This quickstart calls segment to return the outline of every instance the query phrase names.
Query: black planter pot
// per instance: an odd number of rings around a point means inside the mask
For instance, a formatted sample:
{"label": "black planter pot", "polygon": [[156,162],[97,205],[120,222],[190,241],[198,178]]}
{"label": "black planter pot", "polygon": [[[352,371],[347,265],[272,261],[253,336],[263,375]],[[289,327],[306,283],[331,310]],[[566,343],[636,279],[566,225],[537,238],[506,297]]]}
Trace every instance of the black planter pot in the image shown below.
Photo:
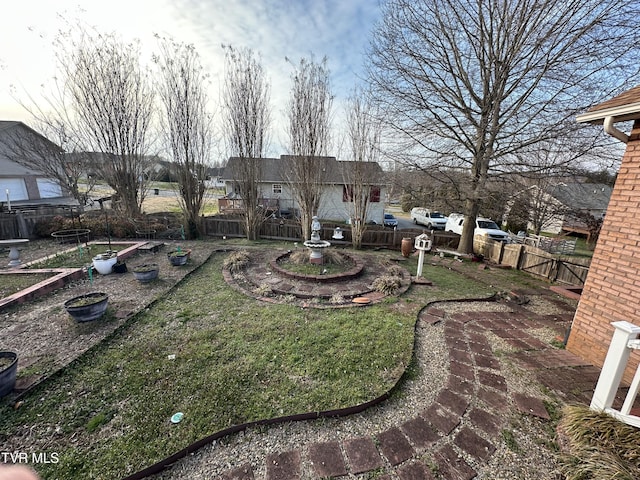
{"label": "black planter pot", "polygon": [[9,360],[10,364],[0,370],[0,397],[6,396],[8,394],[13,390],[16,382],[17,367],[18,361],[16,353],[8,351],[0,351],[0,358]]}
{"label": "black planter pot", "polygon": [[64,306],[68,313],[78,322],[85,322],[95,320],[101,317],[106,311],[108,304],[108,295],[101,292],[94,292],[87,294],[78,296],[65,301]]}
{"label": "black planter pot", "polygon": [[118,261],[112,267],[112,272],[117,273],[125,273],[128,271],[126,263]]}
{"label": "black planter pot", "polygon": [[173,266],[181,266],[186,264],[189,257],[187,253],[182,253],[180,254],[172,254],[168,257],[170,261]]}
{"label": "black planter pot", "polygon": [[147,283],[152,281],[158,278],[159,270],[159,266],[156,264],[145,264],[134,267],[132,272],[134,276],[139,282],[143,283]]}

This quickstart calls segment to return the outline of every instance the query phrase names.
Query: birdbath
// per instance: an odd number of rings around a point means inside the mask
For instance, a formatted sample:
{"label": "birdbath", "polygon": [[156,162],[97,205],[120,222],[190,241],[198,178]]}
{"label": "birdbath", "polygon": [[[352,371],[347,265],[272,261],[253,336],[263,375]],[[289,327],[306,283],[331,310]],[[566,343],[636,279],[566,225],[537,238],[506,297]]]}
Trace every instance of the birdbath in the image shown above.
{"label": "birdbath", "polygon": [[20,253],[17,246],[23,245],[29,242],[29,239],[9,239],[7,240],[0,240],[0,246],[4,246],[9,247],[9,261],[8,266],[12,268],[17,267],[21,265],[20,257]]}
{"label": "birdbath", "polygon": [[312,233],[311,238],[303,243],[307,247],[311,250],[310,257],[310,263],[321,265],[323,264],[323,249],[330,247],[330,242],[320,239],[319,231],[321,230],[321,225],[317,216],[313,216],[311,226]]}

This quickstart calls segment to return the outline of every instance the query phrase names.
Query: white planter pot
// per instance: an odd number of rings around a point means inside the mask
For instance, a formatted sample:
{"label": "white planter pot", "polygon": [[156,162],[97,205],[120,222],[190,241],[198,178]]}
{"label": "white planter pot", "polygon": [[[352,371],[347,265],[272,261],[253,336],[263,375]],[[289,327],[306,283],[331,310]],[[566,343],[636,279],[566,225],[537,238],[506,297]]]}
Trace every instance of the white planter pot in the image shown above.
{"label": "white planter pot", "polygon": [[114,255],[113,257],[105,259],[100,256],[94,257],[92,261],[94,267],[99,273],[104,275],[112,273],[112,269],[113,265],[117,262],[117,255]]}

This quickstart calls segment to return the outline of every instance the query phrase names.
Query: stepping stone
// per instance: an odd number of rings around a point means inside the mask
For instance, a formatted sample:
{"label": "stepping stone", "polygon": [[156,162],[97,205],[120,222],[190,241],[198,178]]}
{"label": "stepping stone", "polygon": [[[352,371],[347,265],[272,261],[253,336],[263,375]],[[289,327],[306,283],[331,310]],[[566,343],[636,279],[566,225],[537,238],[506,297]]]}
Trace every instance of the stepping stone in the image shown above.
{"label": "stepping stone", "polygon": [[221,480],[254,480],[253,472],[250,464],[246,464],[230,471],[225,472],[220,476]]}
{"label": "stepping stone", "polygon": [[448,480],[472,480],[477,474],[454,450],[450,445],[445,445],[435,454],[435,458],[439,473],[441,478]]}
{"label": "stepping stone", "polygon": [[469,402],[466,398],[456,394],[448,389],[443,389],[438,395],[436,399],[439,404],[445,406],[455,414],[461,417],[464,413],[469,405]]}
{"label": "stepping stone", "polygon": [[490,387],[503,392],[507,393],[507,386],[505,378],[501,375],[499,375],[484,371],[478,371],[478,378],[480,383],[484,386]]}
{"label": "stepping stone", "polygon": [[430,480],[435,479],[432,472],[421,462],[416,462],[405,465],[399,468],[396,472],[400,480]]}
{"label": "stepping stone", "polygon": [[495,437],[500,431],[501,422],[501,418],[485,410],[477,408],[473,408],[469,413],[469,419],[473,425],[490,435]]}
{"label": "stepping stone", "polygon": [[513,398],[519,411],[525,414],[536,416],[550,421],[550,417],[544,405],[543,401],[535,397],[532,397],[517,393],[513,394]]}
{"label": "stepping stone", "polygon": [[463,450],[472,456],[479,460],[485,460],[491,456],[495,450],[495,446],[477,434],[468,427],[463,427],[456,436],[454,443]]}
{"label": "stepping stone", "polygon": [[407,439],[398,428],[392,428],[376,436],[380,444],[380,449],[392,466],[396,466],[412,457],[414,453],[413,449]]}
{"label": "stepping stone", "polygon": [[448,409],[437,403],[433,403],[422,415],[423,418],[434,426],[445,435],[447,435],[460,423],[460,417],[452,413]]}
{"label": "stepping stone", "polygon": [[418,449],[426,449],[435,443],[439,437],[437,433],[429,423],[423,417],[418,417],[403,423],[400,427],[401,430]]}
{"label": "stepping stone", "polygon": [[266,459],[266,480],[296,480],[300,478],[301,474],[301,463],[300,452],[296,450],[282,453],[268,455]]}
{"label": "stepping stone", "polygon": [[310,445],[308,449],[309,458],[318,477],[334,477],[347,475],[347,471],[342,453],[338,442],[328,442],[326,443],[318,443]]}
{"label": "stepping stone", "polygon": [[373,441],[370,437],[360,437],[345,441],[343,445],[350,463],[352,474],[357,474],[377,469],[383,466],[383,462],[377,450]]}
{"label": "stepping stone", "polygon": [[495,410],[499,411],[503,411],[507,409],[507,397],[501,393],[496,392],[485,388],[481,388],[478,392],[477,397],[487,405]]}

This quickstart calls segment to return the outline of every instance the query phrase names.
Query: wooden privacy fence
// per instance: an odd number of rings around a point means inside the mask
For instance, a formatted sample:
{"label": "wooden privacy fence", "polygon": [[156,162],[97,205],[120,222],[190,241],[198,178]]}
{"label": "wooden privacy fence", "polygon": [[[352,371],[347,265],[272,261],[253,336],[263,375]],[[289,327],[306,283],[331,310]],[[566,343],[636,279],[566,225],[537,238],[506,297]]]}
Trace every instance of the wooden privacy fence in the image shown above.
{"label": "wooden privacy fence", "polygon": [[[416,228],[398,230],[375,225],[371,225],[364,231],[362,245],[366,247],[382,247],[396,249],[400,249],[402,238],[407,237],[413,239],[427,230]],[[213,216],[203,218],[204,234],[208,236],[234,238],[245,238],[245,232],[243,219],[239,217],[219,216]],[[262,225],[259,232],[260,238],[265,239],[298,242],[302,242],[302,228],[296,221],[276,219],[267,219]],[[352,240],[350,225],[331,223],[323,223],[320,235],[322,239],[328,240],[337,245],[350,245]],[[454,234],[442,232],[433,232],[432,241],[434,246],[445,246],[449,248],[456,248],[459,236]],[[341,228],[343,236],[343,240],[336,240],[332,239],[336,226]]]}
{"label": "wooden privacy fence", "polygon": [[474,240],[474,251],[483,255],[487,259],[495,263],[526,271],[533,274],[546,278],[551,281],[574,285],[584,285],[591,261],[590,258],[559,256],[554,255],[533,246],[520,244],[509,244],[483,239],[477,236]]}

